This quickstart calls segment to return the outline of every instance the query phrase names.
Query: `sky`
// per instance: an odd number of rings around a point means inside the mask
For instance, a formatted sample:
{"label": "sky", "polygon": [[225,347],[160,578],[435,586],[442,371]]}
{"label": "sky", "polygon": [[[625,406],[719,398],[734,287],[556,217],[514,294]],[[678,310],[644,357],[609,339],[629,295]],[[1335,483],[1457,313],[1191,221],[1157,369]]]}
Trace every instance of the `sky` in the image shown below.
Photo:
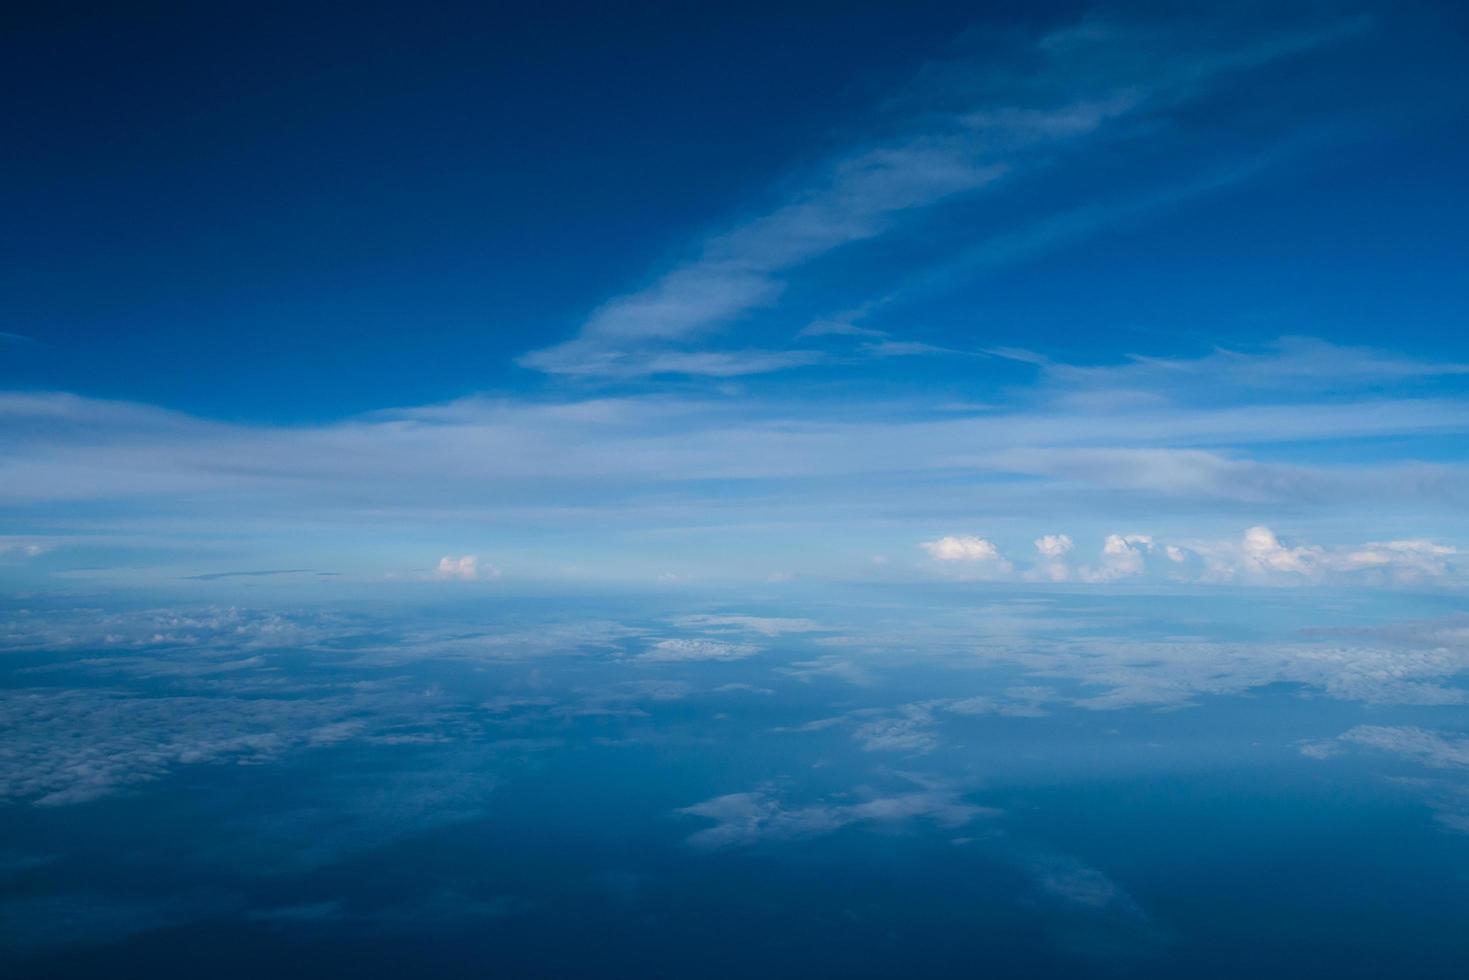
{"label": "sky", "polygon": [[0,14],[0,970],[6,977],[544,976],[1445,977],[1469,956],[1469,302],[1462,285],[1469,258],[1469,12],[1451,3],[916,3],[44,5]]}
{"label": "sky", "polygon": [[1464,300],[1454,272],[1464,264],[1464,18],[1448,5],[1273,4],[1186,11],[1165,7],[863,5],[784,11],[648,5],[633,11],[436,6],[415,15],[369,3],[351,14],[257,5],[22,13],[4,42],[11,131],[4,194],[0,574],[12,588],[185,586],[191,577],[300,568],[332,573],[333,588],[441,578],[545,589],[962,576],[1111,581],[1140,548],[1144,575],[1163,581],[1366,581],[1454,577],[1454,549],[1463,546]]}

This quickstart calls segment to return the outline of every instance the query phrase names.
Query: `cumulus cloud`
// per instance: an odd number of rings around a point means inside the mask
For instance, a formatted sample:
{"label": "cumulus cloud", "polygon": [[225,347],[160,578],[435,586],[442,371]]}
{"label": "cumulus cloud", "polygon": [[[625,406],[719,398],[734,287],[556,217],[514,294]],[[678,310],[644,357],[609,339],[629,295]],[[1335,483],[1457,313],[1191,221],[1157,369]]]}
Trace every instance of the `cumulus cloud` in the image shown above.
{"label": "cumulus cloud", "polygon": [[1053,559],[1062,557],[1072,549],[1073,545],[1072,539],[1064,534],[1043,535],[1035,541],[1036,550],[1044,557]]}
{"label": "cumulus cloud", "polygon": [[[1104,584],[1145,577],[1177,583],[1194,582],[1208,584],[1235,582],[1253,585],[1286,586],[1328,581],[1343,584],[1417,584],[1454,579],[1458,574],[1458,548],[1425,538],[1370,542],[1360,545],[1327,546],[1284,541],[1268,526],[1256,524],[1234,539],[1191,539],[1185,544],[1170,543],[1142,533],[1106,534],[1096,562],[1072,568],[1064,559],[1075,547],[1069,535],[1051,534],[1035,539],[1036,559],[1013,576],[1019,580],[1064,582],[1074,576],[1085,583]],[[1006,577],[1017,571],[993,542],[979,537],[949,536],[919,544],[935,561],[973,565],[990,578]]]}
{"label": "cumulus cloud", "polygon": [[1104,541],[1099,562],[1096,566],[1083,568],[1080,573],[1084,580],[1092,582],[1109,582],[1142,574],[1145,569],[1145,556],[1153,551],[1155,545],[1151,536],[1140,534],[1109,534]]}
{"label": "cumulus cloud", "polygon": [[1035,565],[1023,576],[1029,580],[1064,582],[1071,578],[1071,570],[1064,558],[1073,548],[1073,540],[1067,534],[1048,534],[1035,539],[1034,544],[1038,557]]}
{"label": "cumulus cloud", "polygon": [[949,562],[980,562],[991,563],[998,567],[1008,567],[1008,564],[991,541],[973,536],[946,536],[935,540],[921,543],[921,547],[935,560]]}
{"label": "cumulus cloud", "polygon": [[472,581],[483,575],[490,578],[498,577],[499,572],[491,566],[481,567],[475,555],[464,555],[459,557],[445,556],[440,559],[434,571],[435,577],[444,580]]}
{"label": "cumulus cloud", "polygon": [[1207,543],[1198,547],[1206,559],[1205,580],[1287,584],[1318,581],[1330,578],[1409,584],[1450,575],[1456,571],[1454,560],[1459,549],[1427,539],[1395,540],[1332,548],[1303,543],[1284,543],[1270,527],[1259,525],[1248,528],[1237,543]]}

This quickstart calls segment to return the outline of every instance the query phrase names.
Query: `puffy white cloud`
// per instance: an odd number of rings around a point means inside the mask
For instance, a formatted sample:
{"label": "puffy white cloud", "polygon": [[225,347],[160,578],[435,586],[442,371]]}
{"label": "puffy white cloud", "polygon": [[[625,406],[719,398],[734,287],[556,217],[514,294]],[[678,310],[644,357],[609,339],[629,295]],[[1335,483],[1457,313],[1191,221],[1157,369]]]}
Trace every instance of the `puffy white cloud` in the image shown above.
{"label": "puffy white cloud", "polygon": [[453,580],[474,580],[480,575],[476,555],[465,555],[459,557],[445,556],[440,559],[435,570],[435,576],[440,579]]}
{"label": "puffy white cloud", "polygon": [[1154,542],[1151,536],[1140,534],[1119,535],[1111,534],[1105,538],[1098,566],[1082,568],[1079,575],[1088,582],[1107,582],[1142,574],[1146,568],[1145,555],[1154,550]]}
{"label": "puffy white cloud", "polygon": [[1071,570],[1063,557],[1073,549],[1073,541],[1067,534],[1048,534],[1035,539],[1034,544],[1039,557],[1035,565],[1025,573],[1024,578],[1031,581],[1045,581],[1060,582],[1068,580],[1071,576]]}
{"label": "puffy white cloud", "polygon": [[1035,542],[1036,549],[1043,556],[1049,558],[1060,558],[1070,551],[1073,546],[1072,538],[1064,534],[1055,534],[1041,536]]}
{"label": "puffy white cloud", "polygon": [[1285,547],[1270,528],[1263,526],[1252,526],[1245,531],[1240,547],[1241,558],[1245,570],[1255,572],[1279,571],[1311,574],[1320,563],[1322,552],[1319,548],[1302,546],[1294,547]]}
{"label": "puffy white cloud", "polygon": [[1008,565],[992,542],[986,539],[973,536],[946,536],[935,540],[921,543],[921,547],[935,560],[953,562],[988,562]]}
{"label": "puffy white cloud", "polygon": [[1425,539],[1412,539],[1372,542],[1363,545],[1328,548],[1317,545],[1284,543],[1268,526],[1258,525],[1247,529],[1237,544],[1207,544],[1199,546],[1206,556],[1205,581],[1247,580],[1260,584],[1288,584],[1334,578],[1408,583],[1447,576],[1455,571],[1453,560],[1459,553],[1457,548]]}
{"label": "puffy white cloud", "polygon": [[1434,579],[1448,580],[1457,574],[1458,548],[1424,538],[1375,541],[1360,545],[1327,546],[1283,540],[1268,526],[1255,524],[1233,539],[1192,539],[1186,545],[1164,542],[1147,533],[1106,534],[1097,563],[1074,568],[1065,561],[1076,545],[1066,534],[1047,534],[1035,539],[1036,561],[1016,570],[991,540],[973,536],[947,536],[919,544],[936,561],[968,566],[984,578],[1008,578],[1036,582],[1066,582],[1074,576],[1086,583],[1103,584],[1144,576],[1180,583],[1190,582],[1288,586],[1314,582],[1373,584],[1415,584]]}

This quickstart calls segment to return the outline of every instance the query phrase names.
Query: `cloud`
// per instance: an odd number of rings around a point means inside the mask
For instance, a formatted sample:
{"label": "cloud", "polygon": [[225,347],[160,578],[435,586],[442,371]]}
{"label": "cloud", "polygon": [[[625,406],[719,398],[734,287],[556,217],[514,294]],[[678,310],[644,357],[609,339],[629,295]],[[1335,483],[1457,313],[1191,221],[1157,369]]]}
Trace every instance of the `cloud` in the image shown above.
{"label": "cloud", "polygon": [[469,581],[479,578],[482,572],[488,577],[498,577],[499,571],[492,567],[480,568],[475,555],[464,555],[459,557],[445,556],[440,559],[434,571],[435,577],[439,579]]}
{"label": "cloud", "polygon": [[937,746],[937,740],[932,730],[934,723],[931,705],[913,704],[900,707],[896,714],[863,722],[856,726],[852,736],[867,752],[892,751],[912,753],[928,752]]}
{"label": "cloud", "polygon": [[699,614],[676,617],[671,622],[682,628],[715,633],[732,632],[736,633],[751,632],[767,637],[830,631],[831,628],[806,618],[760,617],[741,614]]}
{"label": "cloud", "polygon": [[933,789],[874,797],[854,803],[826,800],[806,805],[788,806],[768,788],[755,791],[718,796],[676,812],[712,821],[715,825],[690,835],[689,844],[708,849],[747,846],[767,841],[788,841],[825,835],[855,823],[895,824],[923,818],[945,827],[957,827],[979,817],[997,815],[996,809],[965,803],[954,791]]}
{"label": "cloud", "polygon": [[[1068,28],[1033,40],[1014,54],[1028,62],[1027,72],[1006,71],[992,56],[928,67],[906,90],[887,101],[888,116],[903,116],[883,135],[849,146],[806,175],[788,178],[789,192],[780,203],[695,244],[689,256],[641,288],[606,301],[583,322],[573,339],[523,355],[521,365],[547,373],[620,379],[668,373],[727,376],[812,363],[819,355],[810,351],[741,353],[688,348],[778,302],[793,274],[832,252],[884,236],[941,204],[998,183],[1002,177],[1047,172],[1059,156],[1098,139],[1153,136],[1179,106],[1203,95],[1217,78],[1330,43],[1361,28],[1352,21],[1336,21],[1254,42],[1225,41],[1211,29],[1178,32],[1176,37],[1143,36],[1134,31],[1076,32]],[[806,328],[802,336],[857,335],[850,319],[833,318]],[[912,345],[876,350],[877,354],[930,352]],[[1127,122],[1148,121],[1128,130]]]}
{"label": "cloud", "polygon": [[1206,559],[1205,581],[1231,581],[1241,579],[1258,583],[1292,584],[1299,582],[1316,582],[1329,579],[1378,581],[1401,584],[1414,584],[1455,574],[1458,549],[1426,539],[1406,539],[1332,548],[1308,544],[1285,545],[1269,527],[1259,525],[1248,528],[1236,544],[1210,543],[1196,546]]}
{"label": "cloud", "polygon": [[742,660],[759,653],[761,648],[752,644],[736,643],[708,639],[679,637],[660,640],[652,644],[638,659],[649,662],[681,662]]}
{"label": "cloud", "polygon": [[1036,539],[1035,544],[1036,550],[1044,557],[1054,559],[1060,558],[1072,549],[1073,543],[1070,537],[1064,534],[1049,534]]}
{"label": "cloud", "polygon": [[1063,582],[1071,578],[1071,571],[1064,558],[1073,548],[1073,540],[1067,534],[1048,534],[1035,539],[1034,545],[1039,557],[1036,563],[1024,576],[1027,580],[1040,581]]}
{"label": "cloud", "polygon": [[1336,345],[1313,337],[1285,336],[1253,350],[1234,350],[1217,347],[1202,357],[1188,358],[1133,355],[1119,365],[1077,366],[1045,361],[1045,373],[1050,384],[1074,392],[1125,391],[1216,396],[1222,389],[1236,392],[1278,390],[1301,392],[1330,391],[1336,392],[1393,383],[1398,384],[1469,375],[1469,364],[1440,360],[1421,360],[1366,347]]}
{"label": "cloud", "polygon": [[1066,903],[1094,910],[1114,909],[1140,915],[1137,905],[1117,883],[1099,869],[1072,858],[1053,856],[1035,862],[1031,868],[1037,887],[1048,896]]}
{"label": "cloud", "polygon": [[1455,833],[1469,833],[1469,786],[1464,783],[1464,771],[1469,769],[1469,737],[1411,726],[1358,725],[1333,739],[1304,742],[1300,748],[1302,754],[1317,760],[1327,760],[1352,747],[1393,755],[1438,773],[1427,778],[1397,779],[1398,784],[1422,795],[1426,804],[1443,827]]}
{"label": "cloud", "polygon": [[935,560],[947,562],[981,562],[992,563],[999,567],[1008,565],[992,542],[982,538],[971,536],[946,536],[935,540],[921,543],[921,547]]}
{"label": "cloud", "polygon": [[1048,713],[1043,703],[1065,701],[1053,689],[1039,686],[1012,686],[999,694],[956,698],[935,698],[907,703],[888,708],[876,707],[858,708],[837,716],[822,718],[797,726],[775,729],[780,732],[810,733],[842,728],[849,730],[851,738],[867,752],[898,752],[923,755],[939,747],[943,715],[962,717],[993,715],[1008,717],[1042,717]]}
{"label": "cloud", "polygon": [[260,762],[302,749],[327,745],[361,736],[367,729],[351,698],[297,699],[128,696],[114,691],[18,689],[0,695],[0,724],[16,735],[0,758],[0,801],[52,806],[83,803],[161,778],[181,766],[229,762]]}
{"label": "cloud", "polygon": [[[788,570],[802,579],[833,571],[849,549],[870,555],[890,542],[859,538],[879,527],[966,527],[979,511],[987,525],[1033,538],[1081,515],[1128,530],[1155,516],[1178,530],[1185,514],[1200,525],[1195,533],[1156,536],[1159,553],[1144,551],[1145,576],[1156,560],[1181,577],[1209,564],[1213,581],[1264,584],[1337,579],[1386,584],[1431,583],[1457,575],[1455,543],[1439,539],[1469,499],[1469,475],[1460,461],[1429,464],[1403,457],[1392,448],[1469,430],[1469,406],[1451,397],[1400,397],[1377,386],[1364,400],[1280,392],[1278,404],[1209,396],[1203,374],[1148,401],[1069,402],[1044,386],[1017,387],[993,405],[960,411],[915,391],[890,403],[743,393],[542,400],[481,398],[372,413],[326,424],[288,426],[218,422],[142,406],[53,394],[0,394],[0,507],[16,533],[4,544],[52,548],[55,560],[0,563],[9,575],[54,575],[61,559],[86,553],[86,564],[141,564],[170,556],[157,578],[177,579],[245,530],[259,547],[241,568],[306,568],[350,539],[368,572],[411,566],[412,556],[377,554],[361,529],[388,526],[404,537],[434,540],[450,524],[470,539],[493,527],[497,540],[520,536],[534,574],[563,577],[566,566],[587,567],[589,576],[650,578],[658,568],[679,568],[700,579]],[[1325,517],[1339,529],[1361,517],[1369,531],[1349,545],[1304,545],[1280,529],[1277,552],[1214,538],[1226,516],[1235,528],[1288,521],[1298,533]],[[999,537],[977,538],[1006,555],[990,561],[961,534],[925,538],[909,537],[970,559],[938,559],[975,575],[999,576],[1003,560],[1026,566]],[[1095,548],[1073,530],[1075,549],[1062,560],[1034,552],[1038,581],[1090,564],[1104,578],[1120,570],[1122,555],[1097,564],[1073,557]],[[645,532],[634,549],[612,545],[627,531]],[[1358,451],[1368,437],[1384,457],[1365,462]],[[1304,547],[1295,560],[1311,573],[1285,570],[1286,552]],[[1267,460],[1288,444],[1297,463]]]}
{"label": "cloud", "polygon": [[1469,738],[1450,736],[1438,732],[1410,726],[1387,726],[1361,725],[1353,728],[1338,737],[1338,741],[1399,755],[1433,768],[1469,768]]}
{"label": "cloud", "polygon": [[1154,542],[1151,536],[1139,534],[1110,534],[1105,538],[1098,565],[1081,569],[1080,574],[1083,579],[1090,582],[1109,582],[1142,574],[1145,569],[1145,557],[1154,550]]}
{"label": "cloud", "polygon": [[[1190,540],[1186,545],[1161,542],[1149,533],[1106,534],[1097,563],[1076,568],[1075,575],[1083,583],[1104,584],[1151,575],[1154,579],[1205,584],[1240,582],[1256,585],[1286,586],[1326,581],[1363,584],[1419,584],[1456,577],[1458,548],[1426,539],[1409,539],[1332,547],[1285,543],[1266,525],[1248,527],[1238,539]],[[1008,576],[1014,569],[991,541],[974,537],[949,536],[920,544],[936,561],[979,564],[996,577]],[[1068,581],[1074,571],[1062,560],[1075,546],[1068,535],[1047,535],[1035,540],[1037,560],[1015,577],[1023,581]]]}

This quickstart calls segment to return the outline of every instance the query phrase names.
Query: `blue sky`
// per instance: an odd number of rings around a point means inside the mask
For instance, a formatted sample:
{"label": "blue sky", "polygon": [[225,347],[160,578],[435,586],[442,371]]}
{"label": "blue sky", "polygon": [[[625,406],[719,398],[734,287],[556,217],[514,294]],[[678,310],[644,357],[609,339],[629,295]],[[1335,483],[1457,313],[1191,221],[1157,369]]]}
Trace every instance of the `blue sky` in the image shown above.
{"label": "blue sky", "polygon": [[1445,3],[847,4],[195,4],[29,10],[0,30],[0,739],[0,976],[168,976],[318,975],[551,976],[1447,977],[1462,969],[1469,899],[1469,337],[1466,322],[1469,14]]}
{"label": "blue sky", "polygon": [[369,4],[351,18],[276,9],[41,16],[9,33],[2,61],[17,133],[1,185],[0,580],[18,591],[147,586],[204,595],[220,589],[692,589],[730,584],[773,591],[834,582],[1020,584],[1041,588],[1462,588],[1469,368],[1463,291],[1466,64],[1463,13],[1435,4],[1249,5],[1214,11],[1062,4],[982,9],[858,4],[822,11],[565,8],[556,15],[442,8],[411,19]]}

